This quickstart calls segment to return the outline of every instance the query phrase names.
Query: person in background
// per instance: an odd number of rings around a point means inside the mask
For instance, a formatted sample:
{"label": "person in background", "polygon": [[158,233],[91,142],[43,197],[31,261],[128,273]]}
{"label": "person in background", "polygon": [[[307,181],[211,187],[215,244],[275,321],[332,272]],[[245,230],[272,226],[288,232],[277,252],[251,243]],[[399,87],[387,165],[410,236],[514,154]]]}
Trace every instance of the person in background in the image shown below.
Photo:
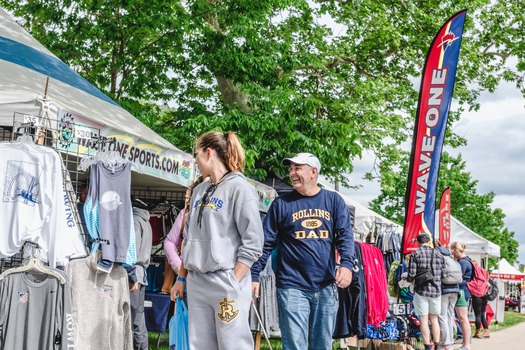
{"label": "person in background", "polygon": [[79,184],[78,195],[77,209],[80,219],[80,223],[82,227],[82,231],[83,239],[85,246],[89,246],[88,242],[90,238],[88,228],[86,224],[85,216],[84,211],[84,206],[89,192],[89,188],[87,184]]}
{"label": "person in background", "polygon": [[465,245],[459,242],[454,242],[451,246],[452,255],[461,265],[463,276],[463,281],[460,285],[460,293],[455,307],[455,311],[458,318],[462,333],[463,339],[461,350],[470,350],[471,338],[471,329],[468,318],[468,308],[471,295],[467,287],[467,282],[470,281],[473,271],[472,265],[465,254]]}
{"label": "person in background", "polygon": [[252,333],[249,324],[249,315],[252,298],[250,268],[262,253],[263,237],[262,225],[259,213],[259,199],[255,188],[249,184],[242,173],[245,165],[244,151],[236,135],[232,132],[224,133],[213,131],[200,136],[196,142],[196,162],[201,174],[209,177],[210,181],[203,182],[194,189],[186,222],[187,237],[183,240],[182,255],[183,259],[176,282],[171,291],[172,300],[183,297],[186,282],[188,305],[188,334],[191,349],[229,349],[250,350],[254,348]]}
{"label": "person in background", "polygon": [[[352,270],[354,266],[354,240],[351,225],[350,213],[343,199],[338,193],[319,188],[317,183],[321,165],[317,157],[309,153],[300,153],[292,158],[283,159],[282,164],[289,167],[289,174],[294,190],[275,199],[264,221],[265,240],[263,255],[252,267],[253,289],[255,296],[259,296],[259,274],[264,268],[274,248],[278,247],[276,275],[278,310],[283,349],[290,350],[325,350],[332,349],[332,336],[334,331],[339,304],[337,286],[344,288],[348,287],[352,280]],[[340,267],[336,269],[335,252],[337,248],[340,258]]]}
{"label": "person in background", "polygon": [[[476,327],[475,333],[473,337],[481,339],[484,338],[490,338],[490,332],[488,323],[486,317],[487,300],[485,298],[472,295],[472,305],[475,316],[475,329]],[[477,261],[473,260],[471,264],[477,264]],[[483,334],[481,331],[481,327],[483,327]]]}
{"label": "person in background", "polygon": [[148,334],[145,321],[144,309],[145,291],[147,283],[147,267],[149,266],[152,246],[152,230],[149,221],[150,216],[149,211],[141,208],[133,207],[133,215],[135,234],[135,240],[137,255],[137,260],[134,266],[134,273],[130,273],[130,269],[126,268],[130,282],[130,304],[133,332],[133,344],[134,350],[148,350]]}
{"label": "person in background", "polygon": [[[458,284],[446,284],[442,283],[441,288],[441,310],[438,316],[441,333],[440,338],[443,345],[443,350],[452,350],[454,342],[454,331],[455,313],[454,309],[459,295],[460,290]],[[444,256],[451,257],[451,252],[446,247],[441,245],[439,239],[434,239],[434,245],[435,249]]]}
{"label": "person in background", "polygon": [[[461,326],[456,310],[455,312],[454,311],[455,315],[454,323],[455,321],[456,338],[454,344],[462,344],[463,340],[463,336],[461,328]],[[459,294],[458,297],[459,299]]]}
{"label": "person in background", "polygon": [[[415,313],[420,317],[420,329],[424,344],[425,350],[439,349],[440,337],[440,327],[438,317],[441,311],[441,281],[444,264],[443,256],[435,251],[430,245],[431,238],[429,234],[425,233],[421,233],[416,237],[419,247],[415,252],[411,254],[407,279],[410,282],[414,281],[417,274],[424,270],[430,270],[433,276],[432,280],[423,284],[415,284],[413,301]],[[434,349],[431,343],[429,321],[432,323],[432,337],[434,344]]]}
{"label": "person in background", "polygon": [[193,190],[196,186],[203,182],[205,178],[204,176],[200,176],[187,188],[185,195],[185,201],[184,208],[179,213],[171,229],[163,243],[163,247],[169,264],[178,276],[182,260],[181,261],[182,255],[181,250],[183,239],[187,236],[184,227],[187,215]]}

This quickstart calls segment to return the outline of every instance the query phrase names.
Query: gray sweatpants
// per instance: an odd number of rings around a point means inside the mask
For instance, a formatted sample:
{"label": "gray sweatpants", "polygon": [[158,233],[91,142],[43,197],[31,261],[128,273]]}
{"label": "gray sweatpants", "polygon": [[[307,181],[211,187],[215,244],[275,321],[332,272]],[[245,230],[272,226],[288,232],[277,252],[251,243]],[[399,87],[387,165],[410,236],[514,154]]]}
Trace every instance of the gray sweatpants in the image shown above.
{"label": "gray sweatpants", "polygon": [[253,338],[249,325],[249,316],[252,292],[251,287],[251,276],[249,271],[239,283],[231,270],[203,274],[196,272],[190,271],[187,278],[188,314],[190,349],[199,350],[205,349],[210,350],[250,350],[254,348]]}
{"label": "gray sweatpants", "polygon": [[139,288],[136,292],[130,293],[130,301],[133,332],[133,344],[134,350],[148,350],[148,332],[146,328],[144,310],[145,290],[145,286],[139,283]]}

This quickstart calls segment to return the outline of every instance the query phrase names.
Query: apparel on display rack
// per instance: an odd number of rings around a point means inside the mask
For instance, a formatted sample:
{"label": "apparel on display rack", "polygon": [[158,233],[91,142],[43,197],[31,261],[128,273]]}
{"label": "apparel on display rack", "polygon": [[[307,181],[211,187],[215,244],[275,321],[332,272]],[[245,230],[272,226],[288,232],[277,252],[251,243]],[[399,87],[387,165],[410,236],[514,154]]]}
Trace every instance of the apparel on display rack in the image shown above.
{"label": "apparel on display rack", "polygon": [[[0,236],[0,255],[2,259],[0,281],[0,349],[14,349],[22,338],[26,347],[33,349],[64,349],[77,346],[82,339],[82,335],[91,334],[88,338],[90,345],[84,344],[83,349],[102,348],[92,340],[100,337],[93,333],[105,329],[117,329],[111,338],[118,348],[132,349],[131,332],[128,280],[126,270],[118,265],[111,274],[95,275],[94,298],[98,298],[96,302],[89,304],[88,308],[92,315],[99,315],[80,331],[76,328],[80,320],[85,318],[88,311],[72,314],[72,305],[78,311],[89,292],[82,287],[72,300],[71,294],[80,284],[79,279],[86,281],[87,275],[69,272],[94,258],[97,254],[84,258],[87,254],[86,243],[82,238],[83,231],[77,207],[76,193],[83,177],[76,168],[81,157],[63,150],[61,155],[55,150],[59,132],[49,128],[57,122],[48,121],[44,122],[35,117],[14,113],[14,117],[11,138],[19,136],[16,141],[0,142],[0,163],[5,165],[1,167],[0,178],[3,199],[0,204],[3,229],[7,234]],[[110,164],[108,168],[98,160],[96,174],[112,177],[119,171],[127,172],[131,166]],[[119,304],[123,309],[113,309],[107,304],[103,309],[104,300],[112,296],[113,292],[123,298],[129,298]],[[99,195],[101,207],[120,206],[122,200],[115,197]],[[114,317],[108,318],[100,313],[107,312],[120,315],[123,319],[123,324]],[[136,241],[131,234],[134,225],[130,224],[128,234],[129,246]],[[54,266],[66,266],[69,276]],[[121,183],[126,186],[129,198],[130,181]],[[117,241],[114,237],[104,238],[108,243]],[[27,259],[27,248],[34,246]],[[70,178],[73,171],[76,183]],[[120,289],[111,285],[114,281]]]}
{"label": "apparel on display rack", "polygon": [[[0,275],[0,335],[0,349],[13,349],[20,348],[22,338],[25,348],[44,350],[49,349],[68,349],[75,346],[74,324],[71,315],[71,298],[69,280],[63,271],[43,265],[42,261],[35,255],[27,259],[21,267],[17,267],[7,270]],[[26,242],[23,247],[32,246],[31,253],[39,252],[39,246],[32,242]]]}
{"label": "apparel on display rack", "polygon": [[98,269],[98,263],[102,252],[98,250],[85,259],[72,260],[67,266],[66,271],[71,284],[71,289],[73,310],[72,317],[76,324],[77,329],[76,348],[86,350],[112,349],[133,350],[129,287],[126,269],[121,266],[114,266],[109,273],[103,272]]}
{"label": "apparel on display rack", "polygon": [[130,189],[131,185],[131,163],[116,164],[112,162],[106,162],[98,160],[91,165],[88,195],[84,207],[84,216],[89,233],[94,241],[102,241],[106,244],[95,243],[92,247],[92,252],[101,246],[102,252],[102,258],[106,265],[101,264],[101,268],[111,268],[112,263],[117,262],[132,265],[136,262],[135,234],[134,229]]}
{"label": "apparel on display rack", "polygon": [[[134,263],[133,251],[121,253],[133,244],[138,245],[131,232],[135,228],[144,241],[148,242],[148,213],[136,211],[131,215],[131,208],[139,198],[146,200],[146,211],[166,197],[171,204],[182,204],[185,187],[192,181],[195,169],[192,157],[159,136],[56,57],[0,9],[0,39],[3,48],[0,63],[3,80],[0,101],[0,141],[9,141],[0,143],[0,223],[2,230],[0,237],[0,273],[7,271],[0,281],[0,350],[28,348],[39,350],[70,348],[93,349],[132,349],[131,326],[133,302],[121,301],[126,312],[105,303],[113,296],[130,296],[132,276],[118,262]],[[93,239],[84,224],[84,196],[97,184],[90,181],[91,173],[111,177],[122,170],[122,178],[128,176],[128,164],[119,164],[115,167],[100,165],[111,160],[131,162],[134,172],[134,188],[135,202],[128,201],[131,184],[125,180],[116,192],[121,198],[97,194],[99,208],[130,205],[124,216],[130,220],[128,235],[124,234],[125,229],[107,237],[103,221],[112,220],[109,215],[99,223]],[[70,269],[87,266],[88,259],[100,258],[101,251],[87,255],[92,243],[100,245],[104,251],[118,247],[114,253],[117,262],[110,273],[96,271],[91,289],[75,289],[87,282],[88,276],[74,271],[69,277],[55,267]],[[97,165],[89,165],[90,175],[79,170],[79,161],[92,157]],[[39,244],[38,255],[32,254],[27,258],[26,250],[29,243]],[[133,265],[138,282],[147,283],[147,277]],[[86,307],[82,312],[71,315],[71,302],[77,307]],[[144,230],[137,230],[132,220],[140,217]],[[136,263],[147,269],[149,254],[143,254],[146,258]],[[111,344],[102,344],[97,341],[108,340],[104,335],[111,330]],[[70,281],[74,282],[75,298],[71,300]],[[92,297],[90,305],[82,304],[85,296]],[[68,321],[67,327],[59,330],[52,327],[63,326],[62,320]],[[117,314],[129,323],[116,323]],[[67,312],[53,316],[58,309]],[[95,317],[89,323],[86,319],[88,315]],[[45,82],[44,95],[39,89]],[[139,305],[145,302],[137,298]]]}
{"label": "apparel on display rack", "polygon": [[48,147],[35,145],[30,137],[25,137],[20,140],[0,143],[0,164],[4,164],[0,173],[0,183],[3,187],[2,195],[3,199],[0,203],[0,221],[6,234],[1,235],[0,242],[0,258],[6,258],[15,255],[21,248],[25,241],[31,241],[39,244],[41,251],[41,258],[52,267],[59,265],[65,266],[71,257],[85,255],[80,229],[73,217],[73,207],[66,191],[62,169],[62,161],[57,152]]}

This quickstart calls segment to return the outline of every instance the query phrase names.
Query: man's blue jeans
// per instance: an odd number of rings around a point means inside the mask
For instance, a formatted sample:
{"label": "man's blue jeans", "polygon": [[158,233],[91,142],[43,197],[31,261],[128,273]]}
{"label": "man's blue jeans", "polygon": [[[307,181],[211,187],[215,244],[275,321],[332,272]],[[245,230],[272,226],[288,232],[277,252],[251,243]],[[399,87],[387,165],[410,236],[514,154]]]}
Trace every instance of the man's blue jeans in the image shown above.
{"label": "man's blue jeans", "polygon": [[279,316],[283,350],[327,350],[332,349],[332,336],[334,331],[337,313],[339,304],[338,299],[337,288],[335,284],[331,284],[318,291],[312,292],[286,288],[278,288],[277,293]]}

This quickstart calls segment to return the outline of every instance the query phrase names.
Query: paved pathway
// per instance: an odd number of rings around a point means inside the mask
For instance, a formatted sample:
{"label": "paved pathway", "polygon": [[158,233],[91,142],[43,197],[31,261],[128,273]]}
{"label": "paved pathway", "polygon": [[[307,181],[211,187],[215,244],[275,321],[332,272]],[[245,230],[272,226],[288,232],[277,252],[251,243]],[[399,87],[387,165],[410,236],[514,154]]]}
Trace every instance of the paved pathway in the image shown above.
{"label": "paved pathway", "polygon": [[[521,322],[521,323],[505,329],[494,332],[491,332],[491,337],[487,339],[479,339],[473,338],[471,346],[471,350],[521,350],[525,349],[525,322]],[[460,345],[456,345],[454,349],[459,349]]]}

